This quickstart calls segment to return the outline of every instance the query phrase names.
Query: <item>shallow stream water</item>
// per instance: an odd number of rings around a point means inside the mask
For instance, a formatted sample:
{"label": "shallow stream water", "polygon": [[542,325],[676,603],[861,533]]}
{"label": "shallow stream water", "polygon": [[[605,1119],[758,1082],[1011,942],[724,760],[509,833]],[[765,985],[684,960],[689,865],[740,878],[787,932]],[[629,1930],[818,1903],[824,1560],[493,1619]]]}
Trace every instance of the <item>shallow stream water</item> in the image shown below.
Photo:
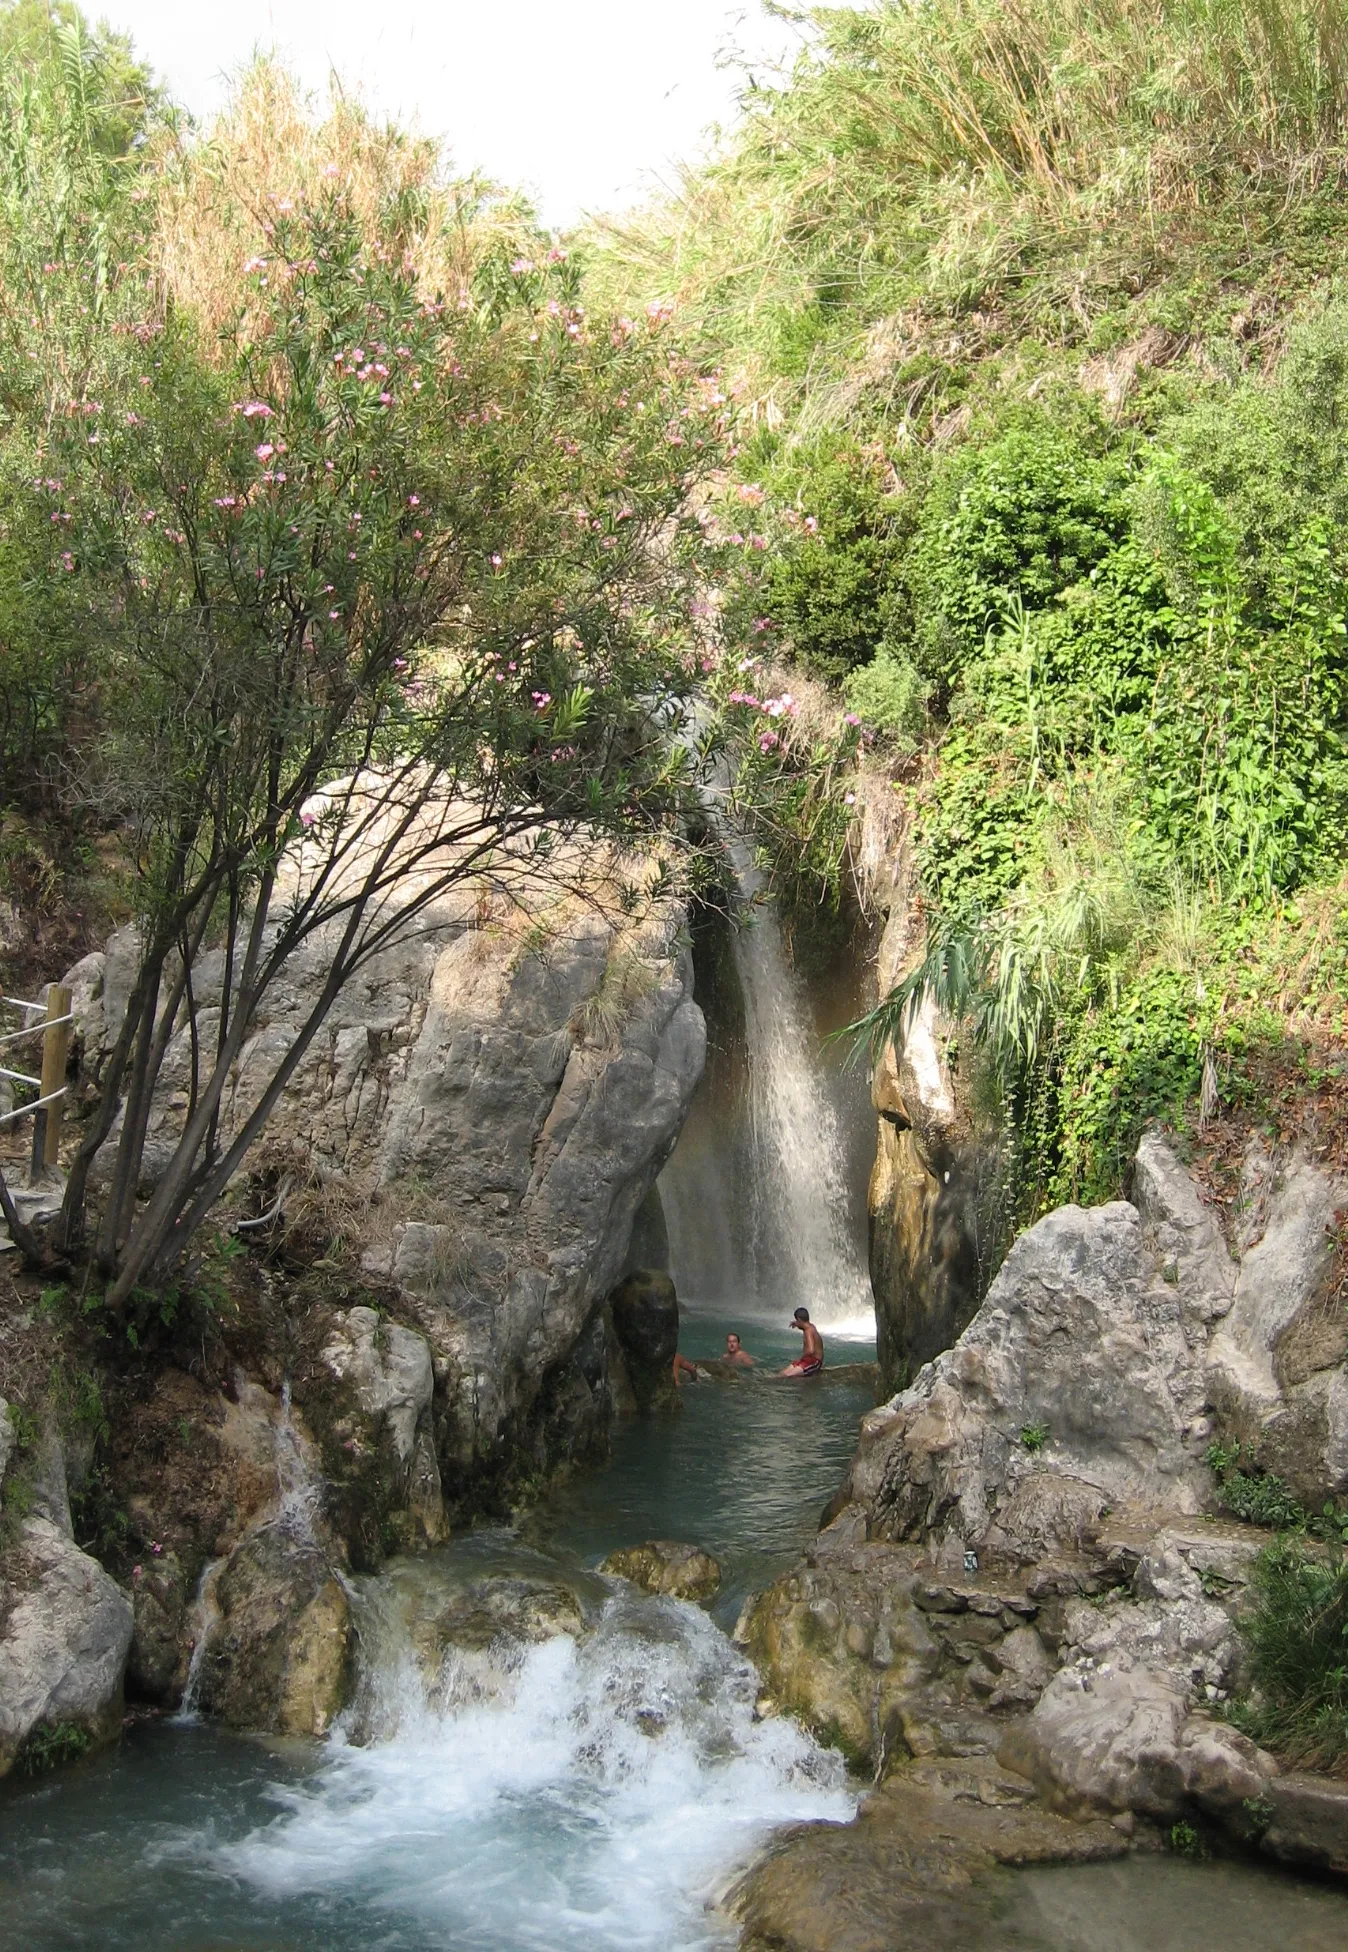
{"label": "shallow stream water", "polygon": [[[755,1721],[756,1676],[724,1637],[745,1592],[793,1561],[840,1480],[871,1392],[868,1374],[837,1371],[872,1351],[830,1337],[831,1377],[801,1385],[754,1377],[689,1387],[679,1416],[624,1426],[607,1469],[567,1486],[518,1533],[487,1529],[355,1587],[363,1656],[356,1705],[328,1743],[279,1742],[164,1720],[135,1727],[117,1749],[38,1785],[8,1784],[0,1795],[0,1952],[569,1952],[707,1952],[734,1944],[713,1900],[776,1825],[804,1818],[844,1820],[856,1801],[839,1763],[786,1720]],[[1151,1861],[1009,1876],[1004,1914],[1015,1943],[1055,1952],[1324,1952],[1348,1944],[1348,1902],[1339,1892],[1241,1867]],[[416,1635],[455,1592],[491,1573],[564,1584],[596,1623],[588,1636],[456,1651],[429,1665]],[[609,1549],[656,1536],[690,1539],[716,1553],[727,1576],[713,1615],[602,1581],[592,1569]],[[692,1357],[716,1355],[730,1325],[773,1367],[796,1346],[783,1321],[687,1316],[682,1345]]]}

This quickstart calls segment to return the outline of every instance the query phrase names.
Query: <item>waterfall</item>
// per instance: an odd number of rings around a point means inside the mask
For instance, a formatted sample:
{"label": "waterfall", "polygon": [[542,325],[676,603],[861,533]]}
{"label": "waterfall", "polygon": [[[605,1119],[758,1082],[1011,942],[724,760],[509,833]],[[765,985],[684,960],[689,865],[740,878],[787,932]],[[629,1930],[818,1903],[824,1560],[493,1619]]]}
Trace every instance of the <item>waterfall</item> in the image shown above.
{"label": "waterfall", "polygon": [[762,884],[747,843],[736,835],[728,845],[744,916],[733,935],[733,951],[745,1004],[751,1139],[751,1233],[758,1297],[789,1308],[804,1305],[823,1326],[871,1322],[873,1293],[858,1251],[852,1190],[843,1171],[844,1151],[838,1118],[820,1069],[816,1035],[801,988],[788,964],[774,906],[762,898]]}
{"label": "waterfall", "polygon": [[321,1497],[321,1486],[314,1477],[302,1442],[293,1422],[289,1378],[282,1385],[280,1412],[276,1422],[274,1440],[279,1499],[277,1522],[281,1530],[298,1542],[314,1543],[315,1524]]}
{"label": "waterfall", "polygon": [[220,1617],[214,1599],[214,1588],[217,1577],[226,1560],[222,1557],[206,1563],[199,1580],[194,1600],[194,1637],[181,1704],[174,1719],[181,1723],[194,1723],[198,1718],[198,1703],[202,1672],[211,1632]]}

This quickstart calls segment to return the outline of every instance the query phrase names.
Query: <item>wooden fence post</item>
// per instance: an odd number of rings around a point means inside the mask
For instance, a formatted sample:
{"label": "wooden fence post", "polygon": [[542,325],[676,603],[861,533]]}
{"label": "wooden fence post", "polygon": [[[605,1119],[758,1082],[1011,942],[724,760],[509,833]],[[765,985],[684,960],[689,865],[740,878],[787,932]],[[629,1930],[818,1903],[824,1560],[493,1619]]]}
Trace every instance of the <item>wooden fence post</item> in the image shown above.
{"label": "wooden fence post", "polygon": [[55,1095],[64,1088],[70,1038],[70,1023],[58,1021],[70,1015],[72,991],[63,984],[53,983],[48,988],[39,1098],[54,1097],[54,1101],[35,1112],[30,1174],[31,1183],[38,1184],[46,1168],[58,1165],[61,1119],[65,1099]]}

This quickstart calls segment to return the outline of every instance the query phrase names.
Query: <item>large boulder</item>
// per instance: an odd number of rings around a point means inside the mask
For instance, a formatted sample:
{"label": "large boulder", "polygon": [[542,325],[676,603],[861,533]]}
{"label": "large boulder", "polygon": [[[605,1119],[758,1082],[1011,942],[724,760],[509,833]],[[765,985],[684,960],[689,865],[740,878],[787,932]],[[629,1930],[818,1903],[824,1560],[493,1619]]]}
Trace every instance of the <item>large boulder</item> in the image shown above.
{"label": "large boulder", "polygon": [[1178,1819],[1194,1804],[1212,1816],[1227,1816],[1260,1797],[1277,1771],[1275,1762],[1235,1729],[1189,1710],[1187,1691],[1168,1670],[1141,1666],[1124,1669],[1070,1666],[1052,1677],[1029,1718],[1009,1730],[999,1750],[1000,1762],[1033,1780],[1051,1807],[1073,1816],[1097,1811],[1134,1812],[1165,1823]]}
{"label": "large boulder", "polygon": [[[528,1478],[596,1449],[612,1407],[603,1349],[587,1345],[603,1300],[623,1270],[634,1221],[676,1139],[703,1067],[706,1031],[693,992],[683,904],[664,897],[629,916],[632,864],[579,842],[540,862],[521,859],[511,887],[504,858],[490,879],[439,898],[401,935],[390,913],[388,942],[343,986],[270,1119],[265,1138],[269,1203],[278,1185],[298,1210],[305,1185],[321,1185],[375,1278],[395,1283],[432,1353],[435,1447],[448,1502],[471,1504],[516,1461]],[[320,932],[291,957],[240,1055],[221,1112],[224,1131],[239,1125],[327,981],[333,944]],[[185,1026],[170,1045],[151,1116],[146,1173],[151,1181],[170,1153],[189,1099],[193,1042]],[[111,1038],[125,1012],[135,944],[123,933],[107,945],[100,1011],[86,1013],[92,1066],[94,1031]],[[194,982],[199,1034],[209,1037],[227,967],[222,952],[203,958]]]}
{"label": "large boulder", "polygon": [[261,1527],[237,1548],[214,1578],[197,1698],[200,1708],[234,1726],[293,1735],[322,1736],[346,1701],[350,1680],[354,1633],[347,1591],[329,1557],[312,1538],[294,1535],[280,1522]]}
{"label": "large boulder", "polygon": [[1178,1287],[1162,1278],[1136,1207],[1119,1201],[1093,1210],[1067,1206],[1046,1216],[1015,1243],[974,1319],[953,1347],[921,1371],[910,1388],[867,1418],[851,1477],[851,1495],[867,1506],[874,1535],[919,1538],[947,1530],[970,1546],[982,1541],[1036,1558],[1053,1530],[1076,1534],[1109,1506],[1123,1502],[1178,1513],[1198,1512],[1211,1488],[1201,1457],[1207,1432],[1201,1355],[1188,1342]]}
{"label": "large boulder", "polygon": [[25,1756],[36,1763],[49,1752],[55,1759],[114,1736],[120,1729],[124,1672],[133,1629],[132,1605],[124,1592],[51,1518],[35,1514],[26,1519],[0,1565],[0,1777]]}

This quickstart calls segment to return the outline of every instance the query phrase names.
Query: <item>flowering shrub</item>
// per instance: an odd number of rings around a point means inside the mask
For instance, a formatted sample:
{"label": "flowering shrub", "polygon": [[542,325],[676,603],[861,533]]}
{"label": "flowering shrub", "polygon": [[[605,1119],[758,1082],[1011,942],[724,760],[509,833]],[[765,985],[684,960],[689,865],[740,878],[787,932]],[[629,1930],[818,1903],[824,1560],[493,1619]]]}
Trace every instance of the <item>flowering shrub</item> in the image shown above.
{"label": "flowering shrub", "polygon": [[[339,179],[263,206],[251,237],[229,230],[238,298],[229,324],[209,338],[186,307],[129,313],[129,291],[77,373],[55,360],[41,458],[15,502],[54,601],[76,600],[98,654],[99,715],[78,755],[80,776],[135,840],[134,889],[145,948],[139,978],[69,1190],[62,1229],[72,1248],[83,1227],[87,1164],[126,1099],[116,1170],[97,1245],[114,1306],[178,1261],[320,1024],[325,998],[228,1149],[220,1144],[215,1110],[249,1018],[295,945],[339,914],[348,926],[327,993],[383,939],[379,894],[450,838],[456,864],[430,875],[423,901],[539,822],[632,835],[676,820],[692,773],[687,747],[672,738],[698,670],[686,637],[700,533],[686,514],[691,484],[717,458],[724,405],[686,367],[660,313],[620,330],[588,318],[566,253],[499,235],[450,289],[429,289],[418,274],[406,198],[358,208]],[[134,1202],[150,1090],[196,954],[220,931],[239,942],[238,994],[196,1062],[186,1134],[148,1210]],[[304,838],[305,893],[276,905],[280,861]],[[372,848],[369,797],[333,781],[377,779],[378,817],[405,845]]]}

